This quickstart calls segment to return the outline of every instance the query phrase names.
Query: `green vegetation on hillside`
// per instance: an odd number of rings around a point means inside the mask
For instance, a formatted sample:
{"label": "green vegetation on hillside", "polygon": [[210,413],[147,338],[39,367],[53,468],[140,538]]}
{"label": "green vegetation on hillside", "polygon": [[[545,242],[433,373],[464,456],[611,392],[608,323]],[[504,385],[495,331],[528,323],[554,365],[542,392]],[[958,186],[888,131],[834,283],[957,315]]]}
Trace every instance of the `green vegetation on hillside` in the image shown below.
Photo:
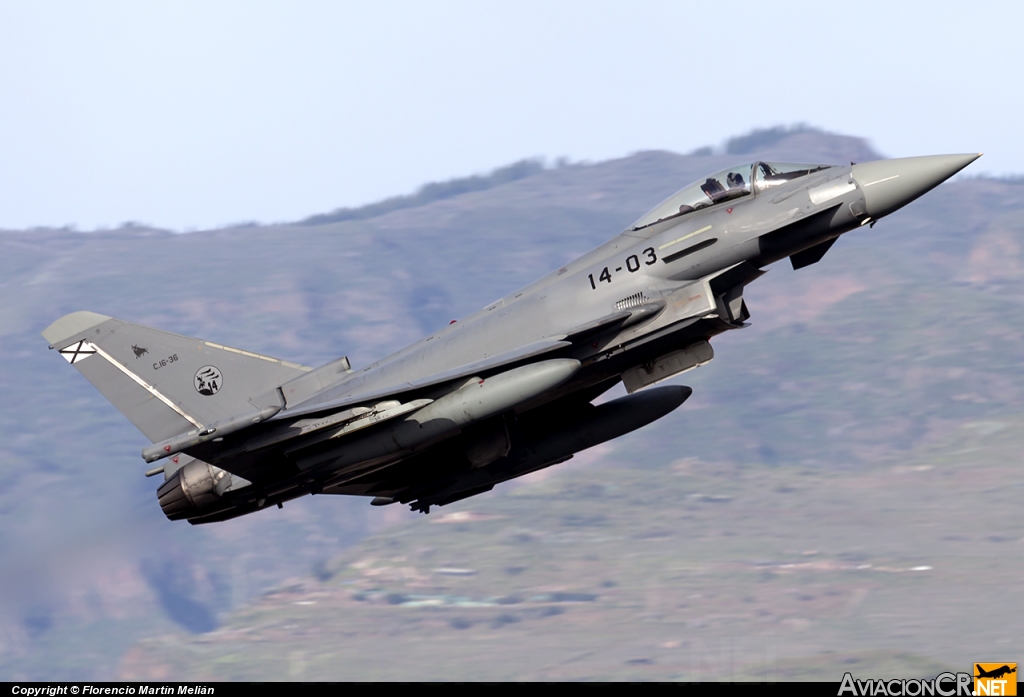
{"label": "green vegetation on hillside", "polygon": [[427,183],[411,195],[392,197],[376,203],[354,208],[341,208],[329,213],[314,215],[299,222],[303,225],[321,225],[352,220],[360,220],[377,217],[396,210],[419,207],[434,202],[452,198],[466,193],[483,191],[540,173],[545,169],[541,160],[523,160],[494,170],[489,174],[457,178],[443,182]]}

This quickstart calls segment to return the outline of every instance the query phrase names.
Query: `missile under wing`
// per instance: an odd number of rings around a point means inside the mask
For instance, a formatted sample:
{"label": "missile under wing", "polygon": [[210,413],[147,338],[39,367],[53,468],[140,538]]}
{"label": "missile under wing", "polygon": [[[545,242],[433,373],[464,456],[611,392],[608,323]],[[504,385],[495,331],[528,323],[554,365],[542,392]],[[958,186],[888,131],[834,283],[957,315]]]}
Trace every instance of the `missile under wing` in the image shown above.
{"label": "missile under wing", "polygon": [[[712,337],[747,325],[745,289],[773,263],[789,257],[794,270],[819,262],[842,234],[877,221],[953,176],[979,156],[972,154],[895,159],[844,166],[751,162],[704,177],[665,200],[610,241],[524,288],[374,364],[356,369],[343,357],[317,368],[150,328],[91,312],[76,312],[58,319],[42,333],[49,345],[99,389],[152,443],[141,451],[144,461],[156,465],[146,473],[164,477],[156,496],[167,518],[198,524],[226,520],[309,494],[364,495],[376,506],[400,502],[422,512],[492,489],[496,484],[566,460],[578,452],[644,426],[670,413],[691,395],[690,387],[655,385],[713,360]],[[594,399],[622,381],[628,396],[595,405]]]}

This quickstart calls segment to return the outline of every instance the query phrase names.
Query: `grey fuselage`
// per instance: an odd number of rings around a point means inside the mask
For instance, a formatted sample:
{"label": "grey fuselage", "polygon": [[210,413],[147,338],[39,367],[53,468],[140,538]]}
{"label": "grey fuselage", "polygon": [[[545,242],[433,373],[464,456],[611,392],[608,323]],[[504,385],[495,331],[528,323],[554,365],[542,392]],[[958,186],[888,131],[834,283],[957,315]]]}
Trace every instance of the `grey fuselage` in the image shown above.
{"label": "grey fuselage", "polygon": [[[359,371],[353,379],[303,405],[328,402],[350,392],[414,381],[418,376],[442,372],[543,339],[562,336],[580,326],[629,307],[662,301],[665,309],[644,323],[606,331],[593,341],[565,353],[584,362],[584,368],[573,382],[577,385],[602,379],[626,366],[642,364],[663,353],[666,346],[684,345],[690,338],[704,338],[741,325],[742,318],[719,315],[717,304],[699,310],[703,298],[694,298],[701,280],[746,262],[751,267],[740,272],[735,285],[722,289],[723,294],[754,279],[763,266],[824,242],[861,225],[867,218],[862,191],[855,183],[844,194],[815,203],[808,194],[811,189],[852,182],[851,166],[833,167],[769,190],[695,211],[637,230],[628,230],[558,270],[423,339]],[[713,240],[712,244],[670,261],[673,255]],[[605,369],[597,366],[611,354],[620,358]],[[653,335],[664,339],[647,347]],[[630,305],[630,297],[641,301]]]}
{"label": "grey fuselage", "polygon": [[[664,387],[631,394],[712,359],[711,337],[744,326],[749,313],[743,299],[744,288],[770,264],[788,257],[796,269],[818,262],[839,235],[874,222],[930,190],[973,161],[978,155],[952,155],[889,160],[843,166],[754,163],[731,168],[678,192],[613,239],[554,272],[374,364],[336,376],[325,366],[251,402],[273,418],[247,429],[212,440],[215,429],[189,436],[191,445],[178,448],[196,460],[179,474],[167,467],[159,498],[167,516],[197,523],[220,521],[310,493],[374,496],[377,505],[402,501],[421,511],[488,490],[497,483],[566,460],[576,452],[635,429],[670,412],[689,396],[689,388]],[[622,380],[631,395],[596,407],[590,402]],[[143,455],[154,459],[173,449],[158,442]]]}

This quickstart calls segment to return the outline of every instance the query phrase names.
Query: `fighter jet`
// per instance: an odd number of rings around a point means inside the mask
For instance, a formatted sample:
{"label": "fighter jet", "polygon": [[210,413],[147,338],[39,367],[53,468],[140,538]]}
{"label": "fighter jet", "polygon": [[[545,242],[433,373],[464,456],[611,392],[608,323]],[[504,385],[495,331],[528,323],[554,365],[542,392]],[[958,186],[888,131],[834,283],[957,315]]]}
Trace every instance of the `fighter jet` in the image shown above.
{"label": "fighter jet", "polygon": [[[689,386],[652,386],[713,360],[712,337],[746,326],[750,316],[743,292],[769,265],[788,257],[795,270],[817,263],[843,234],[878,221],[945,181],[981,155],[965,154],[884,160],[844,166],[755,162],[738,165],[703,178],[666,199],[611,240],[565,266],[400,351],[356,370],[344,356],[315,369],[258,353],[164,332],[91,312],[74,312],[57,320],[41,333],[51,346],[109,399],[152,443],[141,452],[145,462],[158,463],[146,476],[163,475],[157,498],[167,518],[199,524],[232,519],[309,494],[365,496],[375,505],[404,504],[422,512],[490,490],[497,484],[568,460],[576,453],[635,430],[669,414],[692,394]],[[622,381],[628,395],[595,405],[595,399]]]}

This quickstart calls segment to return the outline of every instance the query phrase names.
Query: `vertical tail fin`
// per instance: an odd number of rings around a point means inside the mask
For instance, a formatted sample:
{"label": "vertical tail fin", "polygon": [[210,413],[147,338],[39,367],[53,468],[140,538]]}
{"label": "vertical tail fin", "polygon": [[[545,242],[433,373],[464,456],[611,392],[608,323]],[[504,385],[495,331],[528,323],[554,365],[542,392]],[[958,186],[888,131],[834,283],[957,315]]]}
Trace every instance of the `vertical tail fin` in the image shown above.
{"label": "vertical tail fin", "polygon": [[41,333],[48,343],[77,369],[145,435],[154,443],[182,433],[249,412],[256,413],[273,403],[284,406],[275,390],[282,384],[309,371],[307,367],[254,353],[138,325],[95,313],[82,311],[69,314],[56,321]]}

